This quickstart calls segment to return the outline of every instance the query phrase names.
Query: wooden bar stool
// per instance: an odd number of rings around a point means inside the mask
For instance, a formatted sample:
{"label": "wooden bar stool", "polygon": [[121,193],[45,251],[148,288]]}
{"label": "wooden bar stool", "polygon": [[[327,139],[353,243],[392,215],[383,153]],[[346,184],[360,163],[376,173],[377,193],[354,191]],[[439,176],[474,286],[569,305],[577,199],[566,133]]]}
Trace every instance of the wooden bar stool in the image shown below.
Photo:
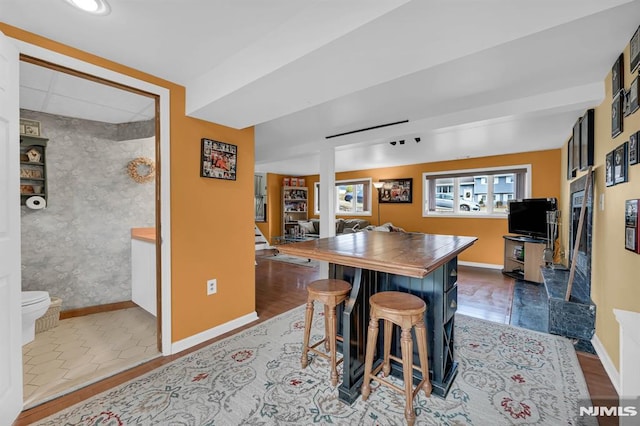
{"label": "wooden bar stool", "polygon": [[[306,368],[308,364],[308,351],[312,351],[318,355],[330,360],[330,375],[332,386],[336,386],[338,381],[337,366],[342,360],[336,361],[336,340],[342,341],[342,337],[337,337],[337,329],[336,306],[348,298],[351,290],[351,285],[346,281],[334,279],[322,279],[311,282],[307,287],[308,293],[308,298],[306,307],[304,337],[301,361],[302,368]],[[325,338],[310,346],[309,343],[314,307],[314,300],[324,304],[325,320]],[[324,342],[325,349],[330,353],[328,355],[315,348]]]}
{"label": "wooden bar stool", "polygon": [[[425,302],[418,297],[407,293],[392,291],[375,293],[370,298],[370,320],[368,328],[363,384],[361,389],[363,400],[367,399],[370,393],[370,380],[375,381],[405,395],[406,400],[405,409],[405,417],[409,426],[414,425],[416,417],[413,408],[413,399],[422,388],[428,398],[431,394],[432,387],[429,379],[429,375],[426,326],[423,319],[426,308]],[[382,370],[384,378],[389,375],[391,368],[390,359],[402,363],[403,371],[404,390],[388,381],[375,376]],[[384,362],[372,371],[378,333],[378,319],[384,319]],[[392,335],[394,323],[401,328],[401,359],[390,354]],[[420,366],[413,365],[413,343],[411,333],[411,327],[415,327]],[[413,390],[412,372],[414,368],[421,371],[423,379]]]}

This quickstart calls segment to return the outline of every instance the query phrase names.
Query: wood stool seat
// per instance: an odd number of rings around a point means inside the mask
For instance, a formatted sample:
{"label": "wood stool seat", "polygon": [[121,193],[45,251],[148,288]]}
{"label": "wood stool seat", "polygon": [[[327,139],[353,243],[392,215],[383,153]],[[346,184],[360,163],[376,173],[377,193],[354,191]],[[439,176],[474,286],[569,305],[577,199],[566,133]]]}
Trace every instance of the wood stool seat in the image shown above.
{"label": "wood stool seat", "polygon": [[[413,409],[413,401],[419,390],[424,390],[426,396],[430,397],[432,388],[429,378],[427,335],[424,314],[426,310],[426,303],[418,297],[407,293],[392,291],[375,293],[370,298],[370,320],[368,328],[363,384],[361,389],[363,400],[367,399],[370,393],[370,381],[373,380],[394,390],[405,395],[405,417],[409,426],[415,423],[415,413]],[[402,363],[403,372],[404,390],[387,380],[376,376],[382,369],[383,377],[387,377],[391,370],[391,360]],[[380,319],[384,320],[384,358],[382,364],[373,369],[374,356],[378,334],[378,323]],[[391,343],[394,324],[401,328],[401,358],[391,355]],[[414,326],[417,341],[420,366],[413,365],[413,343],[411,331]],[[413,389],[412,375],[414,369],[420,371],[424,379]]]}
{"label": "wood stool seat", "polygon": [[[330,361],[330,375],[332,386],[336,386],[338,381],[337,366],[342,360],[336,361],[336,340],[342,341],[342,338],[337,336],[337,329],[336,306],[347,299],[351,290],[351,285],[346,281],[334,279],[321,279],[312,282],[307,286],[308,294],[305,316],[305,321],[304,338],[301,361],[302,368],[306,368],[308,364],[308,359],[307,355],[310,350],[318,355],[327,359]],[[314,308],[314,300],[324,304],[325,320],[325,338],[309,346],[311,328]],[[322,352],[315,348],[324,342],[325,349],[328,353]]]}

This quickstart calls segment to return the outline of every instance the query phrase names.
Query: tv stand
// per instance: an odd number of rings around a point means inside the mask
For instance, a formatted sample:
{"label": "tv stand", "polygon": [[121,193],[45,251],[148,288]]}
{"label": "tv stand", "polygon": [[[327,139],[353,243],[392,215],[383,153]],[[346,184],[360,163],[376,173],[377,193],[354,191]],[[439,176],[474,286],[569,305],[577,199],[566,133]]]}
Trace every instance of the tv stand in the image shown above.
{"label": "tv stand", "polygon": [[528,281],[540,284],[544,282],[540,267],[544,265],[543,254],[546,247],[546,241],[541,239],[518,235],[504,235],[504,268],[502,272],[506,275],[516,279]]}

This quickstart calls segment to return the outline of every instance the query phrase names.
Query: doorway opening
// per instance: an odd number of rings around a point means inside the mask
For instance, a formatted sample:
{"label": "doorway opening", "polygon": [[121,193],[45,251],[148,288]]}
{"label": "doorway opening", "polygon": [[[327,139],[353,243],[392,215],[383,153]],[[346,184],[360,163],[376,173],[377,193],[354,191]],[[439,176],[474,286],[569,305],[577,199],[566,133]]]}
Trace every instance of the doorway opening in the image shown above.
{"label": "doorway opening", "polygon": [[[145,293],[154,292],[151,312],[146,312],[132,301],[133,269],[141,261],[132,259],[132,228],[150,230],[154,239],[159,235],[160,213],[159,187],[160,169],[150,182],[137,182],[127,174],[129,161],[142,158],[158,163],[160,151],[159,96],[121,84],[21,54],[20,81],[20,99],[21,117],[39,123],[42,135],[47,137],[47,207],[38,211],[22,206],[22,290],[43,290],[62,300],[62,312],[58,326],[37,334],[35,341],[23,347],[24,377],[25,407],[29,407],[159,356],[162,346],[160,247],[151,242],[144,263],[154,281],[145,288]],[[36,354],[44,346],[56,346],[56,359],[46,359],[47,366],[35,366],[42,360]],[[134,332],[144,334],[128,340],[138,342],[133,346],[123,337]],[[70,330],[81,340],[66,347],[59,342],[74,342],[74,337],[66,334]],[[37,345],[39,349],[29,355],[29,349]],[[46,390],[38,384],[48,383]],[[37,375],[44,370],[47,377]]]}

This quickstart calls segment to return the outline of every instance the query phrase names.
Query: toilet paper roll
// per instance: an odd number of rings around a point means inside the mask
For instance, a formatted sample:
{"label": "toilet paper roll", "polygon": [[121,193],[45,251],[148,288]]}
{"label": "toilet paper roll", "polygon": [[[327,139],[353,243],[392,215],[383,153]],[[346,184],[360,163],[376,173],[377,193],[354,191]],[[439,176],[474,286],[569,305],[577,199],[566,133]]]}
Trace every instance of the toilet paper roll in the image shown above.
{"label": "toilet paper roll", "polygon": [[36,210],[43,209],[46,207],[46,201],[43,197],[39,196],[32,196],[27,199],[25,203],[28,208]]}

